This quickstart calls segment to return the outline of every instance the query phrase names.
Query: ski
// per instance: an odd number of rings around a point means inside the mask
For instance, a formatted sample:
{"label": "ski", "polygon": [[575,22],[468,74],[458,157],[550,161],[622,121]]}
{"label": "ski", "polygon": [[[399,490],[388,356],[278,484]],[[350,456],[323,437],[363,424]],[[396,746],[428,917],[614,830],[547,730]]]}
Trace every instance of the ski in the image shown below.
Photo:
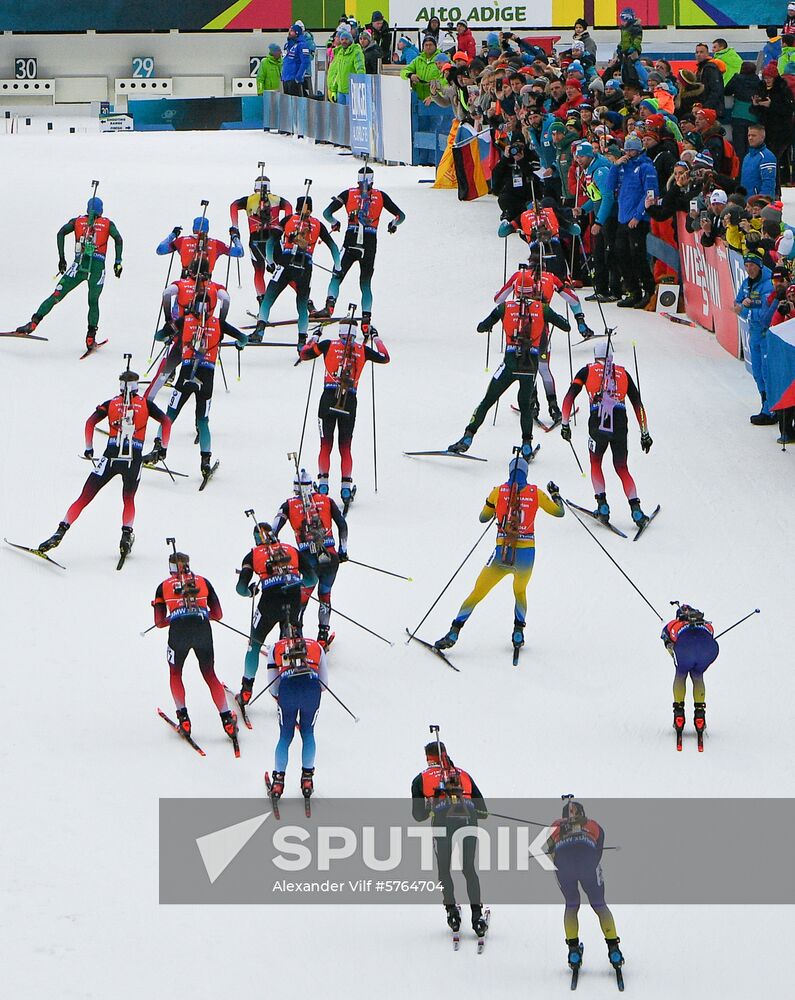
{"label": "ski", "polygon": [[[288,347],[294,349],[296,345],[292,343],[261,341],[259,342],[250,342],[245,345],[246,349],[257,347]],[[228,341],[220,343],[219,347],[227,347],[238,346],[237,341]],[[244,327],[245,329],[250,327]]]}
{"label": "ski", "polygon": [[313,789],[302,789],[302,793],[304,798],[304,802],[305,818],[311,818],[311,796],[313,792]]}
{"label": "ski", "polygon": [[237,705],[244,723],[249,730],[253,730],[253,725],[248,717],[245,705],[241,700],[238,693],[233,692],[225,683],[224,688],[227,694],[232,696],[233,699]]}
{"label": "ski", "polygon": [[116,568],[117,571],[119,571],[123,568],[128,552],[122,552],[118,561]]}
{"label": "ski", "polygon": [[540,443],[535,445],[532,450],[530,454],[524,459],[529,463],[533,461],[536,457],[541,447]]}
{"label": "ski", "polygon": [[236,728],[235,734],[232,736],[230,738],[232,745],[235,758],[240,758],[240,749],[238,736]]}
{"label": "ski", "polygon": [[81,355],[79,359],[82,360],[86,359],[90,355],[95,353],[104,345],[108,343],[108,339],[106,339],[101,341],[97,341],[91,348],[87,348],[85,352]]}
{"label": "ski", "polygon": [[[143,463],[142,467],[148,470],[179,477],[189,478],[188,474],[178,472],[172,469]],[[79,458],[92,462],[95,460],[85,455],[80,455]],[[110,459],[112,462],[114,459]]]}
{"label": "ski", "polygon": [[624,992],[624,985],[623,972],[620,967],[614,967],[616,975],[616,979],[617,987],[620,992]]}
{"label": "ski", "polygon": [[67,568],[56,561],[44,552],[38,549],[11,542],[6,538],[4,536],[4,541],[10,546],[22,551],[29,553],[36,556],[41,559],[45,560],[63,570]]}
{"label": "ski", "polygon": [[180,726],[176,723],[158,707],[157,712],[159,716],[201,756],[203,757],[207,756],[200,746],[193,740],[192,736],[184,732]]}
{"label": "ski", "polygon": [[410,638],[416,641],[420,644],[434,653],[440,658],[452,669],[457,672],[460,672],[459,668],[453,665],[443,651],[439,649],[431,643],[418,637],[417,635],[413,635],[407,627],[406,632]]}
{"label": "ski", "polygon": [[697,746],[698,752],[704,752],[704,729],[701,730],[697,730]]}
{"label": "ski", "polygon": [[490,921],[490,910],[487,906],[483,911],[483,917],[486,923],[486,931],[479,935],[477,941],[477,953],[478,955],[482,954],[485,947],[486,933],[488,929]]}
{"label": "ski", "polygon": [[323,648],[324,652],[328,652],[329,649],[335,638],[336,634],[335,632],[330,632],[328,638],[323,641],[317,640]]}
{"label": "ski", "polygon": [[271,790],[272,788],[270,777],[268,772],[266,771],[264,775],[264,779],[267,791],[270,798],[274,817],[275,820],[280,820],[280,815],[278,803],[278,797],[274,797]]}
{"label": "ski", "polygon": [[451,927],[453,950],[458,951],[460,947],[460,924],[461,910],[460,906],[456,905],[456,909],[458,913],[459,921],[459,930],[453,930]]}
{"label": "ski", "polygon": [[654,518],[656,517],[660,510],[660,505],[657,505],[654,511],[648,516],[648,520],[643,523],[637,530],[635,535],[632,541],[637,541],[642,534]]}
{"label": "ski", "polygon": [[658,315],[666,318],[670,321],[681,325],[685,325],[693,328],[698,327],[696,323],[690,320],[675,316],[667,312],[660,312]]}
{"label": "ski", "polygon": [[208,470],[202,472],[202,482],[199,487],[199,491],[203,491],[207,484],[210,480],[219,466],[220,462],[216,461]]}
{"label": "ski", "polygon": [[678,729],[676,731],[676,747],[677,751],[681,752],[683,748],[682,742],[683,736],[683,731]]}
{"label": "ski", "polygon": [[[595,333],[590,336],[581,339],[572,343],[572,347],[578,346],[584,343],[588,343],[597,339],[603,339],[607,337],[608,333]],[[611,337],[615,336],[616,331],[611,329],[610,334]]]}
{"label": "ski", "polygon": [[[312,317],[310,313],[309,319],[311,326],[333,324],[349,319],[347,315],[327,317]],[[270,322],[264,324],[264,328],[275,328],[296,325],[298,321],[297,316],[295,319]],[[257,313],[246,310],[246,315],[255,319],[259,318]],[[241,327],[241,329],[255,328],[254,326]],[[360,317],[351,317],[357,319]]]}
{"label": "ski", "polygon": [[40,341],[48,341],[48,338],[42,336],[14,331],[10,331],[6,332],[0,332],[0,337],[18,338],[22,339]]}
{"label": "ski", "polygon": [[469,460],[486,463],[487,459],[466,454],[453,452],[446,450],[433,450],[427,451],[404,452],[403,454],[408,457],[433,456],[444,456]]}
{"label": "ski", "polygon": [[595,511],[583,507],[566,500],[566,504],[572,508],[588,515],[593,519],[621,537],[626,539],[628,536],[610,522],[602,520]]}
{"label": "ski", "polygon": [[523,644],[524,643],[513,643],[513,653],[512,662],[513,666],[518,666],[520,654]]}
{"label": "ski", "polygon": [[581,961],[584,950],[584,946],[581,942],[579,945],[580,961],[575,965],[569,963],[571,971],[571,982],[570,989],[573,991],[577,989],[579,973],[581,968]]}

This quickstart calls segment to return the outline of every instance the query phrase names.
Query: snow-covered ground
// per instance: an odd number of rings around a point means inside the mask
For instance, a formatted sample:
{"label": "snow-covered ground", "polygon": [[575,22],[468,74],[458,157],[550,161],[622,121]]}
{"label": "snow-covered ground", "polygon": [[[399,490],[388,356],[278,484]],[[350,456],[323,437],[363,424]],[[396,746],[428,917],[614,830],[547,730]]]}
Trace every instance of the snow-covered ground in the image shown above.
{"label": "snow-covered ground", "polygon": [[[757,605],[763,613],[727,637],[707,679],[709,733],[705,754],[675,753],[671,728],[671,666],[659,640],[659,623],[574,519],[538,517],[536,569],[529,590],[527,641],[518,670],[510,665],[512,597],[506,581],[477,609],[453,654],[459,675],[403,635],[418,622],[481,531],[477,516],[491,486],[503,481],[519,422],[504,396],[494,428],[488,418],[471,449],[490,464],[403,457],[403,450],[443,447],[458,437],[486,387],[485,338],[474,333],[503,277],[503,245],[495,235],[498,211],[489,198],[470,205],[416,182],[427,170],[376,167],[376,181],[408,214],[396,236],[381,235],[376,267],[374,321],[392,354],[392,365],[376,370],[379,492],[373,493],[370,378],[363,378],[355,451],[358,496],[350,517],[350,555],[415,578],[410,585],[351,565],[342,568],[333,596],[340,609],[394,640],[392,649],[337,618],[331,684],[362,719],[358,726],[327,698],[318,721],[317,809],[325,796],[408,795],[431,721],[438,722],[455,761],[472,772],[486,796],[695,796],[792,796],[792,660],[793,457],[775,445],[776,431],[748,425],[758,401],[752,378],[706,334],[642,313],[605,309],[617,329],[616,361],[630,365],[634,339],[654,448],[644,457],[631,416],[630,463],[645,508],[662,503],[662,514],[637,545],[593,530],[663,616],[674,597],[696,603],[721,629]],[[208,757],[195,756],[156,718],[155,705],[170,709],[164,634],[138,635],[151,621],[150,599],[167,570],[165,537],[171,534],[218,590],[229,623],[246,630],[249,605],[234,594],[235,568],[252,543],[245,507],[266,518],[291,491],[292,469],[285,453],[298,447],[310,370],[288,350],[245,352],[240,383],[227,354],[228,395],[217,377],[211,425],[219,472],[201,497],[190,410],[175,425],[168,459],[189,481],[144,472],[137,505],[136,547],[122,573],[115,572],[121,506],[118,482],[107,488],[75,524],[56,554],[66,573],[3,546],[2,787],[5,803],[0,957],[9,996],[130,1000],[176,992],[202,999],[253,990],[284,996],[430,998],[449,988],[459,996],[548,997],[568,989],[561,907],[497,907],[486,955],[449,951],[441,907],[168,907],[158,905],[157,799],[172,796],[261,797],[276,738],[275,710],[262,699],[235,761],[193,660],[184,671],[194,732]],[[100,333],[111,340],[99,355],[78,363],[85,331],[86,292],[76,290],[38,329],[49,343],[1,342],[0,533],[33,545],[50,534],[84,483],[83,423],[95,404],[115,394],[125,350],[145,369],[167,263],[153,248],[176,223],[187,228],[206,197],[213,233],[225,239],[229,201],[250,191],[258,160],[265,160],[273,189],[294,201],[311,175],[316,209],[354,182],[358,163],[331,150],[280,136],[226,133],[5,137],[1,217],[6,254],[2,328],[24,322],[54,286],[56,229],[83,208],[93,178],[124,239],[124,276],[106,278]],[[630,992],[645,998],[776,995],[784,989],[784,962],[774,954],[795,928],[791,907],[615,907]],[[593,494],[557,433],[545,437],[532,476],[586,506]],[[580,921],[589,969],[579,988],[595,998],[615,992],[597,924],[586,907]],[[485,539],[421,630],[428,640],[442,635],[490,551]],[[245,640],[216,627],[217,672],[234,688],[242,674]],[[241,292],[232,264],[230,321],[242,323],[255,302],[249,261],[244,260]],[[615,523],[627,530],[630,516],[613,470],[605,463]],[[318,372],[303,455],[310,470],[316,460]],[[553,363],[561,400],[568,380],[565,339],[558,334]],[[340,305],[359,298],[355,271],[343,286]],[[271,319],[293,315],[293,293],[286,291]],[[585,464],[587,432],[581,420],[573,440]],[[328,275],[316,272],[312,297],[322,303]],[[287,791],[295,795],[299,775],[295,743]],[[575,348],[575,369],[593,356],[586,345]],[[520,260],[521,244],[510,243],[509,267]]]}

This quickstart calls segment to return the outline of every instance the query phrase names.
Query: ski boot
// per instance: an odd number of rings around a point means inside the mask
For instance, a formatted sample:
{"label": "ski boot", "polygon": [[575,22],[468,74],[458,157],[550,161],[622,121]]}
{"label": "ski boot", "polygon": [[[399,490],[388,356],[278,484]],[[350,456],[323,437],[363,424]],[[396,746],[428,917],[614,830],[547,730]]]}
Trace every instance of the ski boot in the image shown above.
{"label": "ski boot", "polygon": [[472,443],[473,435],[467,431],[459,440],[448,446],[447,451],[456,454],[462,454],[467,452]]}
{"label": "ski boot", "polygon": [[243,676],[241,683],[241,689],[238,695],[238,699],[243,706],[247,706],[252,697],[252,693],[254,678],[250,678]]}
{"label": "ski boot", "polygon": [[371,326],[371,311],[362,311],[361,328],[362,334],[365,339],[370,336]]}
{"label": "ski boot", "polygon": [[609,960],[614,969],[619,969],[624,963],[624,958],[619,946],[620,938],[612,938],[610,939],[606,939]]}
{"label": "ski boot", "polygon": [[476,935],[481,938],[485,935],[488,928],[488,925],[484,917],[481,904],[471,904],[471,922],[472,928]]}
{"label": "ski boot", "polygon": [[345,512],[354,500],[356,492],[356,487],[353,483],[353,480],[348,478],[343,478],[341,486],[341,498]]}
{"label": "ski boot", "polygon": [[434,643],[435,648],[439,650],[445,650],[451,648],[457,641],[459,636],[460,630],[462,626],[454,621],[451,625],[449,632],[443,637],[438,640]]}
{"label": "ski boot", "polygon": [[534,450],[533,443],[531,438],[524,438],[521,447],[521,454],[524,459],[529,462],[534,458]]}
{"label": "ski boot", "polygon": [[336,297],[328,296],[324,307],[319,310],[311,307],[309,314],[311,319],[317,319],[332,318],[334,307],[336,303]]}
{"label": "ski boot", "polygon": [[307,333],[299,331],[298,335],[296,348],[298,353],[300,354],[306,344],[307,340]]}
{"label": "ski boot", "polygon": [[681,737],[685,724],[685,709],[684,702],[673,702],[673,727],[677,733],[677,738]]}
{"label": "ski boot", "polygon": [[34,313],[29,322],[17,328],[15,332],[23,334],[29,334],[33,333],[43,317]]}
{"label": "ski boot", "polygon": [[581,313],[576,317],[578,332],[583,339],[589,339],[594,336],[594,332],[586,323],[584,315]]}
{"label": "ski boot", "polygon": [[698,702],[694,704],[694,726],[698,734],[703,734],[706,728],[706,720],[705,715],[706,703],[702,702]]}
{"label": "ski boot", "polygon": [[524,645],[524,633],[525,623],[515,620],[514,623],[514,629],[512,635],[512,642],[514,647],[518,648]]}
{"label": "ski boot", "polygon": [[212,466],[211,459],[212,452],[200,452],[200,472],[202,476],[208,475],[211,471]]}
{"label": "ski boot", "polygon": [[554,425],[562,420],[562,413],[559,407],[556,397],[553,395],[548,395],[547,400],[549,416],[553,424]]}
{"label": "ski boot", "polygon": [[273,800],[277,801],[282,796],[284,789],[284,784],[285,772],[273,771],[271,778],[271,785],[269,794]]}
{"label": "ski boot", "polygon": [[303,796],[308,799],[312,795],[314,788],[313,781],[313,777],[315,769],[314,768],[302,768],[302,772],[300,785]]}
{"label": "ski boot", "polygon": [[594,513],[597,519],[605,524],[609,523],[610,512],[610,508],[607,502],[605,493],[594,494],[597,502],[597,508]]}
{"label": "ski boot", "polygon": [[65,534],[69,529],[70,525],[62,521],[52,536],[39,545],[38,551],[44,553],[58,546],[62,540]]}
{"label": "ski boot", "polygon": [[121,556],[126,557],[131,551],[135,540],[135,536],[132,527],[123,526],[119,546]]}
{"label": "ski boot", "polygon": [[571,969],[575,969],[580,967],[582,962],[583,946],[580,942],[578,937],[565,940],[569,950],[568,957],[568,963]]}
{"label": "ski boot", "polygon": [[531,415],[534,420],[538,420],[540,416],[540,403],[537,394],[533,396],[533,401],[531,405]]}
{"label": "ski boot", "polygon": [[317,479],[317,491],[322,495],[328,495],[329,491],[328,474],[319,473]]}
{"label": "ski boot", "polygon": [[191,722],[188,713],[187,708],[177,709],[177,722],[180,729],[185,735],[190,736],[192,731]]}
{"label": "ski boot", "polygon": [[330,626],[326,624],[319,624],[318,629],[317,642],[320,644],[324,651],[327,650],[331,643],[330,636]]}
{"label": "ski boot", "polygon": [[629,501],[633,521],[638,528],[645,526],[650,520],[648,516],[642,511],[639,499],[636,498]]}
{"label": "ski boot", "polygon": [[97,327],[89,325],[87,329],[86,339],[85,337],[86,350],[89,352],[96,348],[96,341]]}
{"label": "ski boot", "polygon": [[255,329],[248,335],[248,344],[262,344],[265,326],[264,321],[258,320]]}
{"label": "ski boot", "polygon": [[455,904],[445,904],[445,907],[447,915],[447,923],[451,930],[456,933],[460,930],[461,918],[459,907]]}
{"label": "ski boot", "polygon": [[258,305],[261,305],[263,300],[264,300],[265,294],[263,293],[258,293],[256,297]]}
{"label": "ski boot", "polygon": [[225,733],[232,739],[236,738],[238,732],[237,719],[236,713],[235,713],[230,710],[225,711],[220,713],[220,717]]}

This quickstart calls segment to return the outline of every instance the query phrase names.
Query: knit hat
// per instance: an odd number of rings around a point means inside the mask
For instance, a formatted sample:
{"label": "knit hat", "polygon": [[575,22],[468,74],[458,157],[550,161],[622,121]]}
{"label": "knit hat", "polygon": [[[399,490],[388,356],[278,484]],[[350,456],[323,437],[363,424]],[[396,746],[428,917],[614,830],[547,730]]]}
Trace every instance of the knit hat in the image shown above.
{"label": "knit hat", "polygon": [[296,34],[301,34],[303,31],[303,26],[297,22],[294,22],[291,26],[290,31],[292,31]]}
{"label": "knit hat", "polygon": [[591,143],[587,141],[584,141],[577,144],[575,150],[575,156],[586,156],[592,158],[595,156],[595,152]]}
{"label": "knit hat", "polygon": [[706,119],[710,126],[714,125],[717,120],[717,114],[714,109],[708,108],[696,107],[694,110],[695,116],[701,116]]}
{"label": "knit hat", "polygon": [[597,75],[590,81],[588,85],[588,89],[593,92],[604,92],[605,88],[603,80]]}
{"label": "knit hat", "polygon": [[569,74],[578,73],[584,76],[584,72],[582,64],[578,59],[574,59],[568,66],[567,71]]}
{"label": "knit hat", "polygon": [[499,46],[499,37],[497,32],[492,31],[488,33],[486,38],[487,44],[490,48]]}
{"label": "knit hat", "polygon": [[693,161],[693,167],[696,169],[712,169],[714,165],[713,157],[706,151],[702,151],[697,154]]}
{"label": "knit hat", "polygon": [[585,47],[583,42],[579,40],[573,40],[571,47],[572,52],[576,51],[585,51]]}
{"label": "knit hat", "polygon": [[624,145],[625,151],[635,150],[636,151],[642,151],[643,147],[642,143],[638,136],[633,133],[626,138]]}
{"label": "knit hat", "polygon": [[694,72],[687,69],[681,69],[678,74],[681,81],[690,87],[699,85],[699,82]]}
{"label": "knit hat", "polygon": [[575,77],[571,76],[566,78],[565,83],[565,87],[574,89],[581,93],[582,87],[580,81]]}
{"label": "knit hat", "polygon": [[405,35],[401,35],[398,40],[398,44],[411,45],[412,43],[409,37]]}
{"label": "knit hat", "polygon": [[609,79],[604,85],[605,91],[610,90],[622,90],[622,84],[620,80],[616,79]]}
{"label": "knit hat", "polygon": [[497,47],[491,47],[487,50],[487,54],[489,58],[499,58],[501,55],[501,50]]}
{"label": "knit hat", "polygon": [[790,278],[789,270],[786,266],[782,265],[776,265],[772,270],[772,277],[780,277],[789,282]]}
{"label": "knit hat", "polygon": [[467,64],[469,64],[471,60],[467,53],[460,51],[456,51],[453,56],[453,60],[454,62],[459,60],[463,61]]}
{"label": "knit hat", "polygon": [[270,43],[268,49],[270,55],[276,55],[281,52],[281,48],[278,43]]}
{"label": "knit hat", "polygon": [[558,119],[550,125],[549,129],[550,133],[557,132],[566,133],[566,127],[564,123]]}
{"label": "knit hat", "polygon": [[624,21],[628,21],[636,19],[636,15],[635,11],[631,8],[626,8],[621,11],[619,16],[620,20]]}
{"label": "knit hat", "polygon": [[437,43],[435,39],[432,35],[426,34],[423,38],[422,43],[423,47],[427,42],[432,42],[435,48],[437,47]]}
{"label": "knit hat", "polygon": [[371,22],[379,21],[384,19],[383,13],[379,10],[374,10],[371,16]]}
{"label": "knit hat", "polygon": [[763,265],[763,262],[759,255],[749,252],[744,255],[743,261],[747,264],[750,263],[755,265],[761,269]]}
{"label": "knit hat", "polygon": [[371,32],[365,29],[360,34],[359,38],[360,42],[365,41],[363,40],[372,41],[372,36]]}
{"label": "knit hat", "polygon": [[618,157],[622,155],[622,150],[620,146],[615,143],[611,143],[607,146],[606,153],[609,155]]}
{"label": "knit hat", "polygon": [[660,113],[655,113],[648,116],[645,123],[647,127],[650,127],[659,132],[666,130],[666,121],[665,116]]}
{"label": "knit hat", "polygon": [[782,211],[783,207],[780,202],[774,202],[761,210],[761,217],[764,221],[768,221],[780,224],[782,220]]}
{"label": "knit hat", "polygon": [[728,199],[725,191],[719,188],[713,190],[710,195],[710,204],[714,205],[718,204],[723,205],[727,204]]}
{"label": "knit hat", "polygon": [[779,75],[777,63],[775,62],[771,62],[764,67],[762,71],[762,78],[774,78]]}

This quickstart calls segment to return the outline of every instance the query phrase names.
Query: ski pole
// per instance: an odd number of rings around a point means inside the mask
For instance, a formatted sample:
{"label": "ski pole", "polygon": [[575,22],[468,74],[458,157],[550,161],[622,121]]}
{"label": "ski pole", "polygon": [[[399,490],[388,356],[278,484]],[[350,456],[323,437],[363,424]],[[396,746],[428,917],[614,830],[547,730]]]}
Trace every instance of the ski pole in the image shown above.
{"label": "ski pole", "polygon": [[[570,324],[567,332],[568,350],[568,354],[570,373],[570,385],[573,381],[573,363],[572,354],[571,333]],[[572,412],[571,416],[572,420],[576,428],[576,407],[572,405]],[[566,306],[567,312],[567,322],[569,318],[569,309],[568,302]]]}
{"label": "ski pole", "polygon": [[[333,609],[335,614],[355,625],[389,645],[393,647],[394,643],[363,625],[359,622],[339,611],[336,606]],[[320,603],[318,599],[311,594],[309,598],[317,603]]]}
{"label": "ski pole", "polygon": [[371,382],[372,404],[373,443],[374,479],[374,489],[376,494],[378,491],[377,464],[377,436],[376,413],[375,383],[374,376],[375,368],[371,361]]}
{"label": "ski pole", "polygon": [[576,462],[583,478],[585,477],[585,474],[578,457],[572,441],[570,439],[568,442],[570,446]]}
{"label": "ski pole", "polygon": [[383,574],[392,576],[409,582],[413,582],[413,578],[409,577],[368,564],[349,558],[347,561],[352,564],[358,565],[362,567],[370,569]]}
{"label": "ski pole", "polygon": [[485,371],[488,372],[489,371],[490,349],[490,345],[491,327],[487,332],[487,343],[486,352]]}
{"label": "ski pole", "polygon": [[632,343],[635,371],[636,379],[635,377],[636,385],[638,392],[639,397],[641,394],[638,366],[636,347],[636,343],[634,340]]}
{"label": "ski pole", "polygon": [[241,357],[242,351],[238,350],[237,355],[237,380],[240,381],[241,379]]}
{"label": "ski pole", "polygon": [[152,630],[158,626],[154,624],[149,627],[143,631],[142,631],[138,634],[142,637]]}
{"label": "ski pole", "polygon": [[257,695],[252,698],[246,706],[247,711],[254,703],[262,695],[278,680],[280,675],[278,673]]}
{"label": "ski pole", "polygon": [[[172,251],[170,257],[169,265],[163,291],[167,288],[170,282],[170,276],[173,264],[175,251]],[[163,308],[162,293],[158,311],[155,328],[155,335],[159,327],[161,314],[162,314]],[[152,357],[156,341],[155,336],[154,334],[150,350],[149,363],[152,364]]]}
{"label": "ski pole", "polygon": [[357,724],[360,720],[344,703],[323,681],[318,678],[320,684],[341,706],[353,719]]}
{"label": "ski pole", "polygon": [[303,421],[300,442],[296,462],[297,466],[300,462],[305,434],[306,425],[312,389],[315,364],[317,357],[314,357],[312,363],[310,374],[309,384]]}
{"label": "ski pole", "polygon": [[488,816],[505,819],[527,825],[537,826],[543,828],[551,827],[551,823],[542,823],[512,816],[493,812],[489,812]]}
{"label": "ski pole", "polygon": [[760,609],[757,608],[736,622],[731,626],[721,631],[718,635],[714,637],[716,640],[741,624],[749,618],[756,614],[760,613]]}
{"label": "ski pole", "polygon": [[236,258],[236,262],[238,281],[238,288],[242,290],[242,285],[240,267],[240,258]]}
{"label": "ski pole", "polygon": [[508,240],[506,236],[504,246],[504,261],[503,282],[503,286],[507,280],[507,267],[508,245]]}
{"label": "ski pole", "polygon": [[564,502],[576,519],[582,526],[628,582],[661,622],[664,620],[654,607],[621,567],[605,548],[579,516],[576,511],[568,501],[564,499]]}
{"label": "ski pole", "polygon": [[217,356],[226,392],[229,393],[229,389],[226,377],[221,354],[220,355],[220,351]]}
{"label": "ski pole", "polygon": [[[590,263],[590,260],[585,251],[581,234],[578,238],[581,251],[588,274],[592,284],[594,280],[594,271]],[[601,300],[597,292],[597,303],[604,327],[606,333],[608,333],[609,328],[608,328],[602,307]]]}
{"label": "ski pole", "polygon": [[411,633],[406,641],[407,645],[415,636],[419,629],[424,623],[448,588],[468,560],[491,527],[493,517],[486,525],[483,531],[449,580],[422,619]]}
{"label": "ski pole", "polygon": [[231,266],[231,256],[228,256],[227,270],[225,282],[225,287],[228,288],[229,282],[229,278]]}

